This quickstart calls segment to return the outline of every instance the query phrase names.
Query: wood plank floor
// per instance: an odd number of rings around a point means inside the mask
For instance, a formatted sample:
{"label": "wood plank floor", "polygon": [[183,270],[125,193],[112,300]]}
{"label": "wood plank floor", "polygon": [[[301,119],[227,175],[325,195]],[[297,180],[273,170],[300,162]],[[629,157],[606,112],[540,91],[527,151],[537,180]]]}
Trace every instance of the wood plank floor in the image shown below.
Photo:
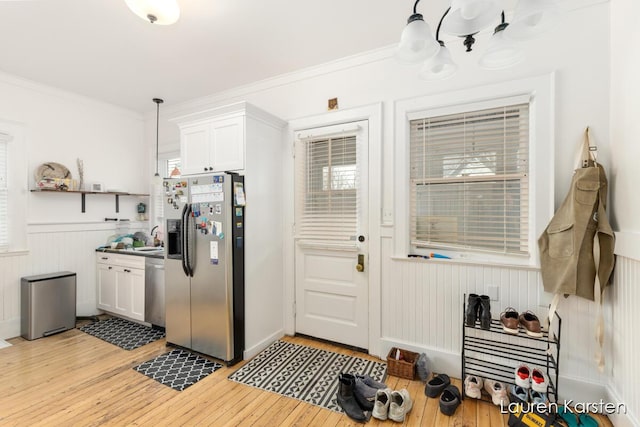
{"label": "wood plank floor", "polygon": [[[0,350],[0,426],[155,426],[178,425],[245,426],[343,426],[359,425],[344,415],[296,400],[229,381],[227,377],[243,364],[222,368],[181,392],[176,391],[138,373],[131,368],[167,351],[164,339],[130,351],[124,350],[75,329],[46,338],[30,341],[17,338],[7,340],[14,345]],[[498,408],[488,403],[467,399],[452,417],[443,416],[438,409],[438,400],[426,398],[423,383],[389,376],[385,382],[393,389],[407,388],[414,400],[414,407],[403,425],[450,427],[470,426],[489,427],[507,427],[506,415],[500,415]],[[366,358],[370,356],[300,337],[285,337],[284,340]],[[401,425],[390,421],[382,422],[372,418],[368,426]],[[608,419],[599,417],[600,426],[612,426]]]}

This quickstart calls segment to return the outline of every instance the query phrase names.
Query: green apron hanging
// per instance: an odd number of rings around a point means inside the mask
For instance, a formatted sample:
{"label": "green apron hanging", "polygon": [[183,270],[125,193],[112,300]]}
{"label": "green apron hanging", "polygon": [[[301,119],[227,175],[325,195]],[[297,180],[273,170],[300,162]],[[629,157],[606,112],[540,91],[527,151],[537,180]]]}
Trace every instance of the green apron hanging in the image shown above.
{"label": "green apron hanging", "polygon": [[538,240],[542,279],[545,291],[555,294],[549,313],[549,320],[552,320],[560,295],[575,295],[597,302],[596,337],[599,346],[596,357],[599,368],[603,370],[604,362],[601,350],[603,338],[602,294],[611,281],[615,261],[614,252],[615,238],[606,214],[606,204],[608,184],[604,168],[596,162],[590,150],[590,135],[588,127],[585,131],[582,153],[582,167],[575,170],[569,192],[558,210]]}

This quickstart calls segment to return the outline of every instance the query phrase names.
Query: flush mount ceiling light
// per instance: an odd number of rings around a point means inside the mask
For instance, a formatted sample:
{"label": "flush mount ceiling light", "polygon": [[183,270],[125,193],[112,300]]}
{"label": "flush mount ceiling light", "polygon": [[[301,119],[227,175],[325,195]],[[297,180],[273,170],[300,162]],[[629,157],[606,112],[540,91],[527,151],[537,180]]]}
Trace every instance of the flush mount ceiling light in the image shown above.
{"label": "flush mount ceiling light", "polygon": [[440,38],[440,31],[455,36],[462,37],[467,52],[471,52],[475,41],[474,35],[483,30],[497,24],[487,48],[479,62],[480,67],[488,69],[498,69],[513,66],[524,59],[524,54],[517,46],[516,41],[530,38],[547,30],[557,21],[560,14],[556,0],[519,0],[516,6],[512,27],[506,22],[501,0],[451,0],[451,4],[441,17],[434,38],[428,25],[417,11],[419,0],[415,0],[413,11],[401,36],[401,40],[396,51],[396,58],[402,62],[415,64],[424,62],[419,74],[421,78],[428,80],[444,79],[452,76],[458,68],[445,44]]}
{"label": "flush mount ceiling light", "polygon": [[174,23],[179,19],[180,11],[176,0],[125,0],[128,7],[138,16],[143,19],[148,21],[153,24],[162,25],[169,25]]}

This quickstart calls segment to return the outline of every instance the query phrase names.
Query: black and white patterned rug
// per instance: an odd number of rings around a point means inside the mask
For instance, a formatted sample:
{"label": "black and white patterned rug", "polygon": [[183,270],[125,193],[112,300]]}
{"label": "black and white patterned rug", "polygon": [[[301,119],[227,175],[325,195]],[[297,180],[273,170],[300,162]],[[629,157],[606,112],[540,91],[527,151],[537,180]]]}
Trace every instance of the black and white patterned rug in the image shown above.
{"label": "black and white patterned rug", "polygon": [[114,317],[109,319],[88,324],[78,328],[84,332],[91,335],[127,350],[132,350],[162,338],[165,336],[165,332],[117,317]]}
{"label": "black and white patterned rug", "polygon": [[386,375],[386,363],[382,363],[282,341],[277,341],[263,351],[241,368],[229,376],[230,380],[297,399],[338,412],[342,412],[336,401],[336,394],[338,386],[338,378],[340,373],[347,373],[368,375],[377,381],[382,382]]}
{"label": "black and white patterned rug", "polygon": [[170,352],[143,363],[133,368],[134,370],[178,391],[181,391],[199,381],[223,366],[219,363],[213,362],[197,355],[181,349],[175,349]]}

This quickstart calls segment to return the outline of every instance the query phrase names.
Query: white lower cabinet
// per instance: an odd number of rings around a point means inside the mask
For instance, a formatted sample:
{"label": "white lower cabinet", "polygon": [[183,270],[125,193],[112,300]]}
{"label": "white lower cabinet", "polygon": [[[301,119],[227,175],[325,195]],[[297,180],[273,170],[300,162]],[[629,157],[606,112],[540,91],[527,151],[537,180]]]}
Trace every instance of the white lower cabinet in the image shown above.
{"label": "white lower cabinet", "polygon": [[145,295],[145,260],[144,256],[122,255],[107,253],[97,253],[97,307],[101,310],[136,320],[144,321]]}

